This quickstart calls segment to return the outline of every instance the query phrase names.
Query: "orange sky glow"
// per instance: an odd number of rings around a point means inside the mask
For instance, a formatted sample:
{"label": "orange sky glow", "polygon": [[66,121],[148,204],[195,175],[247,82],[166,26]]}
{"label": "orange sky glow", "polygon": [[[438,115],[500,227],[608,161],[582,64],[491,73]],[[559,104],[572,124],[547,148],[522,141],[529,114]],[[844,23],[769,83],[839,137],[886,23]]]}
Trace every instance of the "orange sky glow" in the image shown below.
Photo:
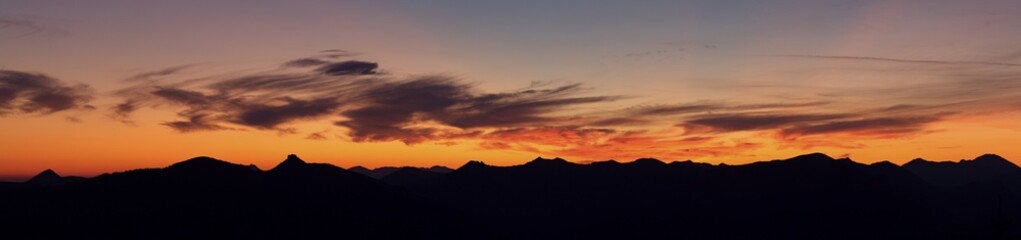
{"label": "orange sky glow", "polygon": [[626,162],[640,157],[732,164],[789,157],[813,151],[867,163],[887,160],[899,164],[915,158],[956,161],[994,152],[1021,165],[1021,58],[1021,5],[1014,1],[934,2],[874,1],[866,3],[803,1],[773,1],[738,6],[706,1],[648,4],[531,3],[518,6],[489,3],[423,5],[414,1],[325,2],[315,0],[289,4],[255,1],[239,4],[180,1],[143,4],[104,2],[85,7],[71,3],[0,2],[0,179],[24,179],[50,167],[63,175],[92,176],[106,172],[168,165],[198,155],[269,169],[292,152],[311,162],[325,162],[341,166],[459,166],[472,159],[495,165],[518,165],[537,156],[560,157],[579,162],[613,159]]}

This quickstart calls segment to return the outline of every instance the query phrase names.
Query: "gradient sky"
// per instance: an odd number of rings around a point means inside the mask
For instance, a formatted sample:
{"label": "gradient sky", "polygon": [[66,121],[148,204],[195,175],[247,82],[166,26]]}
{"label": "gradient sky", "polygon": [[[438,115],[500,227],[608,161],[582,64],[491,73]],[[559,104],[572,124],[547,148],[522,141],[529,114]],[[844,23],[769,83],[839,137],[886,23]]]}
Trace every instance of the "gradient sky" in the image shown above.
{"label": "gradient sky", "polygon": [[313,162],[329,162],[340,166],[441,165],[456,167],[472,158],[496,165],[514,165],[538,156],[558,156],[579,162],[610,159],[628,161],[639,157],[737,164],[816,151],[866,162],[889,160],[899,164],[917,157],[939,160],[969,159],[984,153],[996,153],[1021,164],[1021,36],[1021,2],[1013,1],[644,1],[640,4],[617,1],[517,1],[501,3],[470,1],[0,1],[0,143],[0,178],[20,179],[50,167],[65,175],[89,175],[143,167],[160,167],[201,154],[269,169],[291,152]]}

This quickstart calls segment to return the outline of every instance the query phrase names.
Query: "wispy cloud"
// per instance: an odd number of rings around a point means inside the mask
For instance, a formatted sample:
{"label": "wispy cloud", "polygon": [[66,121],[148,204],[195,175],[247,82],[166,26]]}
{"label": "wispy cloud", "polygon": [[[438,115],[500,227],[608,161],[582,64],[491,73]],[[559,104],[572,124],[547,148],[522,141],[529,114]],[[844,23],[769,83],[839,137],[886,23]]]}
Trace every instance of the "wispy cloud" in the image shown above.
{"label": "wispy cloud", "polygon": [[62,111],[75,109],[84,110],[95,108],[87,103],[93,99],[93,90],[85,84],[67,85],[56,79],[43,74],[9,70],[0,70],[0,116],[15,112],[48,114]]}
{"label": "wispy cloud", "polygon": [[218,130],[227,130],[232,128],[225,127],[217,124],[215,120],[209,119],[209,115],[203,114],[197,114],[193,115],[189,115],[187,120],[179,121],[173,121],[162,123],[164,125],[180,132],[186,133],[189,132],[205,131]]}
{"label": "wispy cloud", "polygon": [[327,75],[332,75],[336,76],[341,75],[369,75],[377,73],[378,64],[373,62],[357,61],[351,60],[353,61],[345,61],[326,64],[319,68],[317,70]]}
{"label": "wispy cloud", "polygon": [[[731,138],[732,134],[749,133],[774,140],[784,147],[810,148],[814,147],[861,148],[861,140],[908,137],[932,132],[931,126],[941,121],[1010,105],[1003,103],[1014,99],[1012,107],[1020,105],[1015,89],[1021,89],[1011,65],[991,62],[937,61],[831,56],[784,55],[788,57],[905,63],[942,70],[932,73],[951,78],[947,81],[871,88],[816,89],[805,86],[794,90],[816,93],[791,100],[782,98],[743,102],[737,99],[645,104],[621,109],[606,107],[624,98],[619,95],[588,95],[588,89],[580,84],[534,84],[522,90],[499,92],[484,92],[476,84],[446,75],[431,75],[407,77],[379,73],[380,65],[376,62],[315,56],[284,62],[284,68],[238,75],[217,75],[185,78],[174,76],[190,68],[182,66],[136,75],[116,94],[124,100],[110,109],[118,116],[129,117],[132,112],[145,108],[174,109],[180,118],[162,124],[180,132],[228,130],[259,130],[298,133],[292,124],[305,122],[342,127],[337,138],[357,142],[399,141],[406,144],[476,142],[480,148],[531,152],[588,158],[660,156],[673,158],[733,155],[767,146],[753,139]],[[327,138],[325,132],[306,133],[306,139],[322,140]],[[964,65],[948,70],[942,65]]]}
{"label": "wispy cloud", "polygon": [[477,93],[473,85],[461,83],[451,78],[439,76],[431,76],[404,81],[385,83],[367,88],[360,99],[363,106],[350,109],[341,114],[350,120],[338,121],[337,125],[349,128],[354,140],[374,141],[400,140],[409,143],[420,141],[420,137],[436,135],[443,137],[459,136],[466,133],[453,133],[435,128],[424,128],[415,125],[429,123],[434,123],[459,129],[472,129],[498,127],[514,127],[532,125],[557,125],[569,117],[557,115],[557,110],[577,105],[612,101],[616,98],[610,96],[574,97],[581,89],[579,84],[568,85],[547,89],[532,89],[515,92],[489,94]]}
{"label": "wispy cloud", "polygon": [[[809,114],[805,113],[793,114],[754,114],[742,113],[740,114],[713,115],[699,116],[685,121],[681,126],[690,129],[705,129],[712,132],[727,132],[771,129],[777,129],[792,125],[845,118],[850,116],[846,114]],[[705,130],[696,130],[696,132],[701,132]]]}
{"label": "wispy cloud", "polygon": [[327,140],[328,138],[326,134],[329,132],[326,130],[323,131],[310,133],[305,137],[305,139],[310,140]]}
{"label": "wispy cloud", "polygon": [[796,102],[779,102],[748,104],[744,104],[716,101],[700,101],[698,102],[675,104],[665,104],[638,106],[632,107],[626,110],[626,114],[637,116],[666,116],[679,115],[702,114],[709,114],[722,112],[745,111],[762,111],[771,110],[794,109],[809,107],[816,107],[826,105],[830,103],[826,101]]}
{"label": "wispy cloud", "polygon": [[787,128],[781,130],[781,134],[787,136],[796,136],[826,134],[841,133],[845,133],[867,135],[897,135],[915,133],[922,131],[926,125],[940,120],[940,116],[911,116],[909,117],[883,117],[859,119],[832,121],[813,124],[800,125]]}
{"label": "wispy cloud", "polygon": [[40,34],[60,36],[67,35],[67,31],[51,24],[45,23],[32,18],[7,16],[0,16],[0,40],[25,36]]}
{"label": "wispy cloud", "polygon": [[154,71],[146,72],[135,75],[125,79],[124,81],[129,82],[144,81],[149,80],[153,80],[153,78],[167,76],[179,73],[190,68],[195,65],[178,65],[180,66],[175,66],[167,68]]}
{"label": "wispy cloud", "polygon": [[283,66],[288,67],[303,67],[320,66],[332,63],[329,61],[323,60],[315,58],[299,58],[301,59],[297,59],[289,61],[284,63]]}
{"label": "wispy cloud", "polygon": [[25,29],[35,32],[39,32],[46,29],[36,22],[31,20],[14,18],[10,17],[0,16],[0,29],[12,29],[16,28]]}
{"label": "wispy cloud", "polygon": [[374,74],[379,64],[353,60],[326,63],[315,69],[296,71],[265,72],[226,78],[206,77],[199,81],[183,80],[165,80],[148,76],[164,76],[178,72],[178,67],[135,76],[131,79],[147,78],[151,80],[138,82],[116,92],[125,99],[111,109],[117,116],[128,117],[133,112],[145,107],[169,107],[182,109],[177,112],[184,120],[167,122],[163,124],[182,132],[244,128],[279,130],[296,121],[325,119],[348,129],[348,135],[355,141],[401,141],[410,145],[426,141],[474,137],[494,128],[560,125],[569,118],[558,113],[559,109],[578,105],[614,101],[616,96],[578,96],[584,90],[579,83],[546,88],[530,88],[518,91],[499,93],[485,93],[477,89],[475,84],[465,83],[452,77],[438,75],[403,78]]}

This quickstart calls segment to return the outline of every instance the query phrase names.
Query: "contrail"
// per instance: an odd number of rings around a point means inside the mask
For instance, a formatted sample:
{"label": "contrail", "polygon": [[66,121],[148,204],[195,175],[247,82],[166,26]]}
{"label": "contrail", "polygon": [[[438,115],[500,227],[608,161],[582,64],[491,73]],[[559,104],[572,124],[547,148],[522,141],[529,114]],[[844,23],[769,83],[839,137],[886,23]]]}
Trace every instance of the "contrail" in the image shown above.
{"label": "contrail", "polygon": [[797,58],[829,59],[846,60],[874,61],[889,62],[902,63],[925,64],[954,65],[975,65],[998,66],[1017,67],[1021,67],[1021,64],[1015,63],[990,62],[980,61],[952,61],[930,60],[901,59],[893,58],[873,57],[851,56],[812,55],[790,54],[770,54],[766,55],[756,55],[759,56],[778,57]]}

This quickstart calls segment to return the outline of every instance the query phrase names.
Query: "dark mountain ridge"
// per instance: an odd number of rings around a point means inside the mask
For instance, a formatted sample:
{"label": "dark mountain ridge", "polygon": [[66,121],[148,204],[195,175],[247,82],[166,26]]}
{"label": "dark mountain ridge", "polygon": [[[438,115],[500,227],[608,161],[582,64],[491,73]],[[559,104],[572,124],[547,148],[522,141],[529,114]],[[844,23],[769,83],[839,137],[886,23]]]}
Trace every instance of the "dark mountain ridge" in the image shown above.
{"label": "dark mountain ridge", "polygon": [[[173,239],[201,237],[270,239],[299,238],[403,239],[408,238],[477,239],[956,239],[993,239],[998,236],[1021,237],[1021,225],[1013,220],[1021,217],[1017,166],[993,154],[955,163],[938,163],[916,160],[902,166],[886,162],[865,164],[817,153],[740,165],[714,165],[689,161],[667,163],[650,157],[629,162],[604,161],[581,164],[558,158],[538,158],[517,166],[492,166],[473,160],[453,171],[406,167],[396,168],[377,179],[364,173],[320,163],[307,163],[293,154],[268,171],[206,157],[197,157],[162,168],[144,169],[102,175],[82,181],[0,191],[1,233],[33,234],[40,239],[95,238],[108,239]],[[56,179],[52,171],[43,171],[38,179]],[[939,177],[952,171],[955,185]]]}
{"label": "dark mountain ridge", "polygon": [[85,180],[86,178],[74,176],[66,176],[68,177],[61,176],[51,169],[47,169],[43,171],[24,182],[0,182],[0,192],[9,191],[26,188],[32,188],[45,187],[58,186],[80,182]]}
{"label": "dark mountain ridge", "polygon": [[922,159],[915,159],[903,165],[903,168],[934,184],[944,186],[961,186],[969,183],[982,181],[1001,180],[1006,177],[1010,177],[1021,175],[1021,168],[1009,161],[997,155],[991,154],[986,154],[971,160],[961,160],[957,162],[935,162]]}
{"label": "dark mountain ridge", "polygon": [[[984,208],[994,205],[996,196],[1009,195],[1008,199],[1019,199],[1011,193],[989,188],[948,189],[925,181],[910,171],[889,162],[866,165],[847,159],[834,159],[824,154],[814,153],[791,158],[739,165],[713,165],[688,161],[666,163],[652,158],[623,163],[608,161],[577,164],[558,159],[538,158],[522,165],[503,167],[491,166],[473,160],[451,173],[412,181],[388,181],[450,205],[477,218],[492,219],[494,228],[501,234],[517,239],[605,238],[655,238],[678,235],[692,238],[853,239],[869,238],[906,239],[922,237],[936,239],[980,239],[993,235],[988,218],[998,210]],[[728,226],[739,226],[740,231],[730,231]],[[1016,206],[1009,212],[1015,216],[1019,213]]]}
{"label": "dark mountain ridge", "polygon": [[14,190],[0,195],[0,211],[6,216],[0,220],[0,231],[11,236],[34,236],[39,239],[173,239],[196,238],[257,239],[316,239],[337,237],[360,239],[401,239],[419,236],[458,239],[485,233],[483,228],[453,213],[447,208],[401,189],[328,164],[307,163],[292,155],[270,171],[259,171],[249,167],[206,157],[198,157],[157,169],[143,169],[102,175],[79,183],[57,187]]}

